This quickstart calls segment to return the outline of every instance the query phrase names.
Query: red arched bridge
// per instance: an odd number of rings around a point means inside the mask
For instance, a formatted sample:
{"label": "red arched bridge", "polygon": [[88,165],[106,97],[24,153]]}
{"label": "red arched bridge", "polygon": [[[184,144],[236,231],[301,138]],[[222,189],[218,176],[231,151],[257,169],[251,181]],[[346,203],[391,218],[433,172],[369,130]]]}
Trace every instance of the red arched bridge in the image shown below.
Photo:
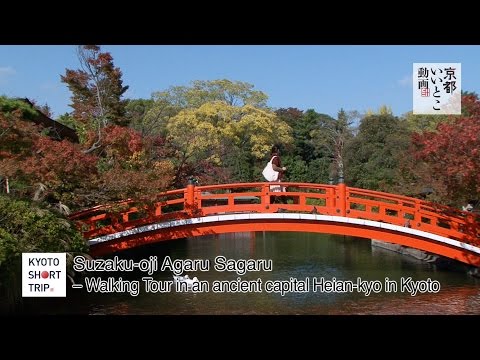
{"label": "red arched bridge", "polygon": [[[287,187],[287,192],[275,192],[271,183],[239,183],[231,184],[204,186],[189,185],[183,189],[168,191],[140,204],[129,201],[99,206],[72,214],[71,219],[75,221],[88,241],[92,255],[97,256],[153,242],[213,234],[256,231],[282,231],[328,233],[381,240],[422,250],[447,257],[476,266],[480,266],[480,218],[474,214],[409,197],[349,187],[344,184],[330,185],[299,183],[281,183]],[[289,199],[287,204],[279,203],[280,199]]]}

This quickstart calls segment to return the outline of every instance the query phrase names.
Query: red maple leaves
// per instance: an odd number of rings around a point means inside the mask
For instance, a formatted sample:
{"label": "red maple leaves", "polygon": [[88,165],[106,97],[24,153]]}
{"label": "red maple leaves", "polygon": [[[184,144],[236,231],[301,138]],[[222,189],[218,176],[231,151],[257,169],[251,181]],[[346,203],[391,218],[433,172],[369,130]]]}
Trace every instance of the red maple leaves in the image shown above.
{"label": "red maple leaves", "polygon": [[469,199],[476,198],[480,193],[480,102],[477,96],[473,95],[462,96],[463,116],[453,117],[450,121],[439,124],[435,132],[426,132],[422,134],[414,134],[412,141],[415,148],[413,155],[415,160],[427,163],[430,171],[436,174],[445,187],[449,197]]}

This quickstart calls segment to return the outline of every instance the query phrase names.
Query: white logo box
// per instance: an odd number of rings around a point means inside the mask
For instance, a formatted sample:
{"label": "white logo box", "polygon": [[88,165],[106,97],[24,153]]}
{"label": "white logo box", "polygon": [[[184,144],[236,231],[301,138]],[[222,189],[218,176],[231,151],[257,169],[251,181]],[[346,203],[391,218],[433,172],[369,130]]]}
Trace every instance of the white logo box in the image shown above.
{"label": "white logo box", "polygon": [[22,253],[22,297],[66,297],[66,253]]}

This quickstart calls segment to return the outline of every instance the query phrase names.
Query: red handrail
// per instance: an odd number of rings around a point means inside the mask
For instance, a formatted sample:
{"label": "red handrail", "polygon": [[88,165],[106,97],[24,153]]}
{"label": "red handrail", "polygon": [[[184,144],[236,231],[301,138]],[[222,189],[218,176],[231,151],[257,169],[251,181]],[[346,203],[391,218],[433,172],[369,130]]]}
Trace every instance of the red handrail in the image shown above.
{"label": "red handrail", "polygon": [[[342,216],[384,222],[413,228],[464,242],[473,245],[480,246],[480,220],[478,216],[452,208],[414,198],[382,192],[349,187],[343,184],[331,185],[287,182],[281,184],[287,187],[287,192],[277,193],[270,190],[273,183],[263,183],[242,183],[199,186],[189,185],[185,188],[165,192],[139,206],[128,200],[108,205],[102,205],[72,214],[70,218],[77,223],[86,239],[130,229],[143,225],[175,219],[185,219],[216,214],[245,212],[270,213],[283,209],[287,211]],[[280,204],[271,201],[279,196],[285,196],[290,200],[290,204]]]}

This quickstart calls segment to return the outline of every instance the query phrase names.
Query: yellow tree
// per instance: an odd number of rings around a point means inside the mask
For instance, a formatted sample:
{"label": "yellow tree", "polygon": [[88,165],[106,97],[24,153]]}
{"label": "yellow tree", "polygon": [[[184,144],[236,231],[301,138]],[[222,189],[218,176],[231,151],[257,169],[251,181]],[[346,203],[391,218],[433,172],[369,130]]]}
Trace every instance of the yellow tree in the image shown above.
{"label": "yellow tree", "polygon": [[[178,183],[182,182],[181,177],[187,175],[202,175],[209,166],[219,166],[230,165],[240,152],[246,153],[253,161],[264,158],[274,143],[281,143],[288,144],[292,142],[291,129],[286,123],[269,110],[257,108],[251,105],[245,105],[241,107],[237,107],[222,101],[217,101],[204,104],[198,108],[181,110],[176,116],[169,119],[166,128],[168,144],[174,149],[174,156],[177,169],[176,174]],[[198,164],[202,164],[201,168]]]}
{"label": "yellow tree", "polygon": [[227,128],[225,134],[227,138],[233,135],[234,143],[237,147],[250,149],[250,153],[256,159],[260,159],[264,158],[266,154],[270,152],[272,145],[278,143],[289,144],[293,143],[292,130],[288,124],[284,121],[279,119],[276,114],[268,110],[255,108],[249,104],[239,109],[239,113],[235,114],[240,118],[236,121],[232,121],[231,126]]}

